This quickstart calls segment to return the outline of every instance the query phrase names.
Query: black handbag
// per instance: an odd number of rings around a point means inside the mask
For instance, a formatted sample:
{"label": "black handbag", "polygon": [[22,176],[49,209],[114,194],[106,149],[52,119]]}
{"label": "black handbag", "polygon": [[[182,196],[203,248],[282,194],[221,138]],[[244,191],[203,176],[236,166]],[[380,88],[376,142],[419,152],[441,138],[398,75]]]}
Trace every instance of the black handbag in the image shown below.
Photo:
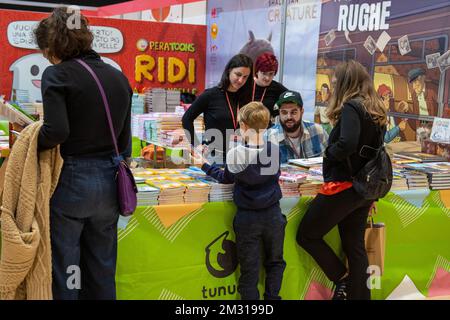
{"label": "black handbag", "polygon": [[[362,197],[367,200],[371,200],[375,201],[387,195],[392,185],[393,176],[391,159],[385,149],[383,141],[383,132],[377,124],[377,132],[381,138],[380,147],[378,148],[373,148],[364,144],[359,153],[362,157],[364,148],[368,148],[376,154],[352,177],[353,187],[356,192]],[[349,156],[347,158],[347,162],[351,173],[353,172]]]}

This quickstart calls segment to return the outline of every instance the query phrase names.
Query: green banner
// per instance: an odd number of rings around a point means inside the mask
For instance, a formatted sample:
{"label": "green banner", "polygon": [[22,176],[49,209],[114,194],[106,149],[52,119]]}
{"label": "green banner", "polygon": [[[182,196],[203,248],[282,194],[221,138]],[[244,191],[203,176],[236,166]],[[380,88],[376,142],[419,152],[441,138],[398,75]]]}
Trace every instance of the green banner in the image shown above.
{"label": "green banner", "polygon": [[[166,229],[163,225],[154,207],[140,207],[127,222],[126,227],[122,224],[118,234],[117,291],[118,299],[238,299],[237,286],[239,267],[235,258],[235,238],[232,226],[235,209],[234,203],[205,203],[201,208],[184,216]],[[372,299],[401,298],[422,298],[445,294],[450,295],[449,281],[450,277],[450,210],[446,209],[438,192],[430,192],[420,207],[415,205],[406,198],[392,193],[378,202],[378,213],[375,217],[375,222],[384,222],[386,226],[386,247],[384,272],[381,278],[372,279]],[[281,205],[288,220],[284,248],[284,256],[287,264],[280,293],[283,299],[329,299],[331,294],[331,283],[312,259],[295,241],[297,228],[312,198],[297,199],[283,199]],[[335,228],[324,238],[343,259],[338,232]],[[262,296],[264,273],[261,267],[259,288]]]}

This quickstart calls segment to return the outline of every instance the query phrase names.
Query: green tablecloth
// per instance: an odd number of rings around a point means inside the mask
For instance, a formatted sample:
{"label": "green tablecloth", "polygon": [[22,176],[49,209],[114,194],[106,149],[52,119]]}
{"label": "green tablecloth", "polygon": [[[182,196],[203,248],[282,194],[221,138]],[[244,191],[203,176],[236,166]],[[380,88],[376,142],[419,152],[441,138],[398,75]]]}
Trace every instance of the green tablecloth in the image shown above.
{"label": "green tablecloth", "polygon": [[[139,207],[127,224],[118,230],[117,295],[119,299],[239,299],[236,286],[239,269],[233,261],[234,237],[232,222],[235,211],[233,202],[221,203],[206,203],[199,209],[184,216],[168,228],[163,226],[157,213],[153,207]],[[417,298],[450,294],[450,210],[446,208],[439,192],[428,192],[422,203],[392,193],[378,202],[378,213],[375,217],[375,222],[384,222],[386,226],[385,270],[380,280],[380,287],[372,289],[372,299],[402,298]],[[287,265],[284,276],[281,292],[282,299],[327,299],[331,291],[331,283],[308,254],[296,244],[295,239],[297,228],[312,198],[297,199],[282,199],[282,208],[288,219],[284,249],[284,254]],[[342,256],[339,237],[336,227],[324,238]],[[262,294],[263,272],[261,270],[260,289]]]}

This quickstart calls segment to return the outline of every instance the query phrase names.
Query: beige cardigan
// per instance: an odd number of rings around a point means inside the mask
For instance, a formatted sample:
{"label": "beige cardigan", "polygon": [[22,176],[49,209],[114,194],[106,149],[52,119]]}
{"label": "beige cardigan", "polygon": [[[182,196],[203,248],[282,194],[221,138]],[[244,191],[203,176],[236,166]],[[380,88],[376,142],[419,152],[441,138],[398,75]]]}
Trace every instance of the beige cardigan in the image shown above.
{"label": "beige cardigan", "polygon": [[49,218],[50,212],[50,199],[57,185],[63,162],[59,152],[59,146],[53,149],[37,152],[37,143],[42,121],[26,126],[15,142],[7,163],[1,207],[1,238],[0,283],[0,299],[52,299],[52,266]]}

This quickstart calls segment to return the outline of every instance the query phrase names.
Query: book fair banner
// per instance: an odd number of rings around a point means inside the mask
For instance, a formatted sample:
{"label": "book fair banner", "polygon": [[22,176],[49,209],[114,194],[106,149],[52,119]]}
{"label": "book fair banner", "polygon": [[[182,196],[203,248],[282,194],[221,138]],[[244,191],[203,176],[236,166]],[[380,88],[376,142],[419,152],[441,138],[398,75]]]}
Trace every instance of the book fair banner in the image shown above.
{"label": "book fair banner", "polygon": [[319,48],[317,60],[316,101],[316,110],[317,120],[323,123],[328,121],[324,113],[332,88],[332,75],[337,64],[348,59],[355,59],[363,64],[373,78],[375,89],[382,99],[389,114],[389,129],[399,125],[400,133],[396,141],[424,141],[430,138],[434,117],[450,118],[450,52],[449,48],[450,26],[450,3],[446,0],[379,1],[375,0],[336,0],[322,2]]}
{"label": "book fair banner", "polygon": [[[205,74],[206,30],[205,26],[185,25],[182,28],[177,24],[102,18],[88,18],[94,36],[93,49],[99,53],[104,61],[122,71],[128,77],[131,87],[140,92],[146,88],[156,88],[176,89],[186,92],[200,92],[204,90]],[[0,40],[3,45],[0,66],[0,94],[5,94],[6,98],[26,102],[33,102],[42,100],[40,87],[42,74],[45,68],[50,65],[40,52],[33,38],[33,30],[38,22],[49,14],[4,10],[0,10]]]}

